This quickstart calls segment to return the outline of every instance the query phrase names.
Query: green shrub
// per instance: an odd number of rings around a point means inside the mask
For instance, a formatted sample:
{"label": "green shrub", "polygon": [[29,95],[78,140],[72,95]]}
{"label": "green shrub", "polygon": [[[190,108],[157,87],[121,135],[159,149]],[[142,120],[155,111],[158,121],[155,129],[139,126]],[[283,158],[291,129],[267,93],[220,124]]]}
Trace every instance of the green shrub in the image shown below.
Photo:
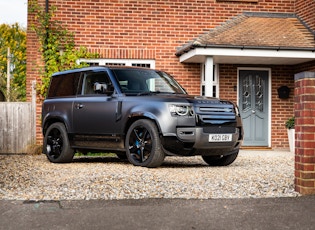
{"label": "green shrub", "polygon": [[294,129],[295,127],[295,117],[293,117],[295,116],[291,117],[286,121],[285,125],[287,129]]}

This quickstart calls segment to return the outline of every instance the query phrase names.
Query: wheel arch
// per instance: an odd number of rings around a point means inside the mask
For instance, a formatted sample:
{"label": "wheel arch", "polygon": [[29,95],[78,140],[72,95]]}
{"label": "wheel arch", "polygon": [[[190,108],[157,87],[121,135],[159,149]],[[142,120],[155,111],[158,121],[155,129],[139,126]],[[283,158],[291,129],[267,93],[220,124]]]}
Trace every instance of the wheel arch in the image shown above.
{"label": "wheel arch", "polygon": [[59,117],[52,117],[45,119],[45,120],[42,126],[42,132],[44,136],[46,132],[50,125],[53,125],[51,124],[59,122],[65,125],[66,130],[70,129],[69,128],[69,126],[68,126],[66,121],[63,118]]}
{"label": "wheel arch", "polygon": [[130,126],[136,121],[141,119],[145,119],[150,120],[154,122],[158,130],[159,134],[161,134],[161,128],[159,122],[158,122],[156,117],[152,114],[150,113],[146,113],[140,112],[138,113],[134,113],[129,116],[124,129],[124,134],[126,134]]}

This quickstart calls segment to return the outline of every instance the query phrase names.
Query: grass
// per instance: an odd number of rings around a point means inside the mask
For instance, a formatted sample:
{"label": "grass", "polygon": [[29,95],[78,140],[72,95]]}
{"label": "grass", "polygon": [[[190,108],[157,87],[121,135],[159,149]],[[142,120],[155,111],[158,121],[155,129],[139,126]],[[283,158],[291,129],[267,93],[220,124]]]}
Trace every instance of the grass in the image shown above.
{"label": "grass", "polygon": [[[102,152],[88,152],[87,154],[79,153],[75,153],[75,156],[80,157],[80,156],[97,157],[114,157],[118,156],[114,153]],[[33,144],[28,146],[27,146],[26,150],[26,154],[29,155],[41,155],[42,153],[42,145]]]}
{"label": "grass", "polygon": [[109,153],[99,152],[95,153],[89,152],[87,154],[79,153],[75,153],[75,156],[79,157],[80,156],[96,157],[114,157],[118,156],[114,153]]}

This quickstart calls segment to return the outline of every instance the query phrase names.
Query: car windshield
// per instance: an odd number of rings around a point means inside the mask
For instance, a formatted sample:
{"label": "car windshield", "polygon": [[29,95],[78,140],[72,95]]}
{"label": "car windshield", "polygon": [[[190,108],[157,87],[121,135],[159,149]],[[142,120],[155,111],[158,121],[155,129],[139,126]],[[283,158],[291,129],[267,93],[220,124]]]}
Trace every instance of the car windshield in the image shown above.
{"label": "car windshield", "polygon": [[170,94],[184,94],[186,93],[184,89],[169,75],[164,72],[160,71],[153,70],[147,69],[113,69],[113,70],[120,85],[122,93],[129,94],[134,94],[141,95],[161,93]]}

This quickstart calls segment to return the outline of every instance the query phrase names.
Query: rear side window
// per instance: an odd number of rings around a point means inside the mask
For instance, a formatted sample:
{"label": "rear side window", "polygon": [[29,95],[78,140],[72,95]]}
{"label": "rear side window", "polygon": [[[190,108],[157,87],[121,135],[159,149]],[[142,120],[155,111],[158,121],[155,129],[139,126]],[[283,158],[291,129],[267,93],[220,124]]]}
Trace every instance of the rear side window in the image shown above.
{"label": "rear side window", "polygon": [[52,77],[49,90],[48,97],[60,97],[73,96],[77,94],[77,90],[79,81],[80,73],[68,73],[70,74],[59,75]]}

